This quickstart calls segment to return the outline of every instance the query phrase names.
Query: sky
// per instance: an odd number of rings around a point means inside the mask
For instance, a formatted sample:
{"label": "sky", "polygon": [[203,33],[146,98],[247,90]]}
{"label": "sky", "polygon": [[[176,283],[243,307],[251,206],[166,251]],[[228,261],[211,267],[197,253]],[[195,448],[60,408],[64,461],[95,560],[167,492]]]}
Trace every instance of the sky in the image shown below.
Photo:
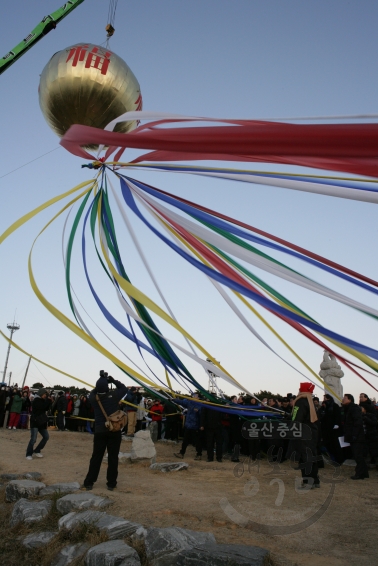
{"label": "sky", "polygon": [[[140,82],[145,110],[211,117],[252,119],[369,114],[377,113],[378,74],[376,65],[378,4],[372,0],[344,1],[208,0],[182,1],[168,0],[131,2],[119,0],[110,48],[127,62]],[[44,120],[38,102],[39,76],[53,53],[79,42],[104,43],[109,2],[102,0],[87,0],[0,77],[0,189],[1,193],[0,226],[1,232],[18,218],[45,201],[92,177],[88,169],[80,169],[83,161],[65,151]],[[288,190],[180,175],[134,171],[134,177],[263,229],[377,280],[378,276],[377,253],[378,226],[375,205]],[[197,339],[245,388],[255,392],[266,389],[283,394],[296,391],[303,378],[258,342],[238,320],[208,280],[165,247],[135,219],[131,218],[140,242],[169,303],[181,325]],[[43,307],[29,285],[27,259],[34,238],[59,207],[41,213],[6,240],[0,249],[0,328],[4,331],[15,315],[21,329],[13,337],[20,346],[42,360],[93,385],[101,368],[122,380],[123,376],[113,364],[70,332]],[[377,330],[375,321],[349,308],[255,269],[256,273],[327,327],[367,345],[377,347]],[[71,318],[65,287],[61,248],[64,218],[60,218],[37,242],[33,264],[36,279],[47,299]],[[0,51],[4,54],[22,40],[44,16],[57,9],[62,0],[40,0],[34,3],[14,0],[3,5],[0,26]],[[107,327],[92,298],[84,277],[78,249],[72,267],[74,289],[94,322],[140,367],[151,375],[135,347]],[[129,277],[133,283],[158,303],[162,304],[117,214],[117,228]],[[336,290],[377,308],[377,297],[294,260],[271,253],[295,269]],[[317,373],[324,352],[270,314],[263,315]],[[96,289],[114,315],[122,319],[116,299],[94,259],[89,251],[89,265]],[[74,381],[32,361],[26,383],[74,385]],[[248,321],[281,356],[302,371],[299,361],[249,312]],[[8,367],[13,381],[22,382],[28,358],[12,348]],[[344,368],[343,392],[376,394],[374,390]],[[182,355],[185,364],[202,384],[207,385],[207,376],[199,366]],[[186,347],[186,343],[171,327],[155,319],[162,333]],[[97,339],[112,352],[119,352],[87,317]],[[0,370],[5,362],[7,342],[0,342]],[[162,369],[147,357],[148,364],[164,380]],[[229,394],[239,390],[219,384]],[[291,168],[269,166],[274,170],[296,170]],[[378,380],[368,376],[376,387]]]}

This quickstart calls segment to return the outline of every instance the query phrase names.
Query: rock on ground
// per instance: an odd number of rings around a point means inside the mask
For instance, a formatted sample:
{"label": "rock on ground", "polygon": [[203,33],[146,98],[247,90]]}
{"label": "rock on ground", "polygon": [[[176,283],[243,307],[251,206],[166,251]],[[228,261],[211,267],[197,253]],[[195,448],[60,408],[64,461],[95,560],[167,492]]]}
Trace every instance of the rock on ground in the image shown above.
{"label": "rock on ground", "polygon": [[188,469],[189,465],[187,463],[183,462],[173,462],[171,463],[155,463],[150,465],[150,469],[153,470],[164,472],[174,472]]}
{"label": "rock on ground", "polygon": [[[239,545],[215,544],[207,544],[200,547],[192,548],[188,550],[184,550],[176,554],[175,564],[179,566],[264,566],[269,555],[269,551],[259,547]],[[159,566],[164,566],[172,563],[163,559],[159,561]]]}
{"label": "rock on ground", "polygon": [[93,524],[106,533],[111,540],[128,536],[131,536],[141,525],[126,520],[122,518],[113,516],[101,511],[88,511],[78,512],[80,513],[71,512],[61,518],[58,523],[59,529],[64,528],[71,530],[81,523],[86,523]]}
{"label": "rock on ground", "polygon": [[70,482],[68,483],[59,483],[53,484],[42,489],[39,494],[41,496],[49,495],[55,493],[68,493],[79,490],[81,485],[77,482]]}
{"label": "rock on ground", "polygon": [[158,438],[158,426],[157,422],[154,422],[154,421],[150,423],[149,428],[151,438],[153,442],[157,442]]}
{"label": "rock on ground", "polygon": [[115,540],[113,541],[105,542],[91,548],[87,553],[85,561],[86,566],[140,566],[141,564],[139,557],[136,551],[121,540]]}
{"label": "rock on ground", "polygon": [[151,460],[156,458],[156,450],[151,437],[149,430],[142,430],[135,433],[133,439],[131,453],[131,461],[150,459]]}
{"label": "rock on ground", "polygon": [[127,453],[119,452],[119,462],[122,463],[126,463],[130,461],[131,459],[131,452],[125,452]]}
{"label": "rock on ground", "polygon": [[217,544],[213,533],[200,532],[174,527],[167,528],[148,528],[145,543],[147,558],[154,566],[175,566],[178,554],[182,551],[186,551],[194,547],[200,547],[209,544]]}
{"label": "rock on ground", "polygon": [[42,474],[38,472],[27,472],[20,474],[12,473],[8,473],[0,474],[0,479],[9,481],[19,479],[32,479],[36,480],[41,478]]}
{"label": "rock on ground", "polygon": [[79,543],[67,546],[62,549],[52,561],[51,566],[66,566],[71,563],[74,559],[78,558],[86,552],[90,545],[87,543]]}
{"label": "rock on ground", "polygon": [[19,499],[15,504],[12,511],[10,522],[10,524],[12,527],[21,522],[29,523],[39,521],[47,515],[51,507],[52,503],[50,500],[45,501],[45,500],[37,502],[30,501],[26,499]]}
{"label": "rock on ground", "polygon": [[57,533],[45,531],[46,532],[40,532],[32,533],[23,538],[22,545],[29,549],[38,548],[47,544],[52,540]]}
{"label": "rock on ground", "polygon": [[90,508],[103,508],[113,504],[113,501],[105,497],[101,497],[90,493],[76,493],[74,494],[69,494],[64,496],[57,501],[57,508],[60,513],[65,514],[69,513],[75,510],[80,510]]}
{"label": "rock on ground", "polygon": [[46,487],[45,483],[29,480],[12,480],[7,484],[6,489],[6,501],[11,502],[17,501],[22,498],[29,498],[37,496],[42,489]]}

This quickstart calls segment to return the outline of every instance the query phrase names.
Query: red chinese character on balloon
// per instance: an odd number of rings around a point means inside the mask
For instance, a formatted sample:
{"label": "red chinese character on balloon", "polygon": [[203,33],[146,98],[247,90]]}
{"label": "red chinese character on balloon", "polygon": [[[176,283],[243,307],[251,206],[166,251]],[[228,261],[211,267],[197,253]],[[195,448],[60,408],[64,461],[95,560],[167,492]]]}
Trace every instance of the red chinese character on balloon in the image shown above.
{"label": "red chinese character on balloon", "polygon": [[106,75],[110,62],[111,52],[102,49],[98,47],[93,47],[89,53],[87,50],[89,46],[88,44],[81,44],[83,45],[78,45],[71,48],[67,57],[66,62],[67,64],[72,58],[72,66],[76,67],[78,63],[85,61],[85,68],[90,68],[92,67],[98,69],[102,75]]}

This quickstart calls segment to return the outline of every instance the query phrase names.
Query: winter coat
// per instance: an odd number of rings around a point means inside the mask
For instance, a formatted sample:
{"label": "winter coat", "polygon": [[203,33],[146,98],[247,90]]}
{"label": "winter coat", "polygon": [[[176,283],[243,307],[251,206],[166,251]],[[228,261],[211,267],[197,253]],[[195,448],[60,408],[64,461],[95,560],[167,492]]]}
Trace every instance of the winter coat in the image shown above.
{"label": "winter coat", "polygon": [[222,427],[221,421],[224,419],[224,413],[220,411],[208,408],[202,407],[200,417],[200,427],[204,427],[205,431],[208,429],[217,429]]}
{"label": "winter coat", "polygon": [[[152,421],[162,421],[162,415],[164,411],[164,408],[160,401],[156,404],[152,405],[150,410],[154,412],[152,413],[150,413],[150,418],[151,416]],[[160,413],[158,414],[152,414],[154,413]]]}
{"label": "winter coat", "polygon": [[16,413],[20,414],[22,409],[22,399],[18,393],[17,393],[13,396],[12,401],[12,402],[10,410],[11,413]]}
{"label": "winter coat", "polygon": [[43,399],[36,394],[32,403],[32,410],[31,414],[30,427],[33,428],[46,429],[48,420],[46,413],[51,405],[51,401],[48,399]]}
{"label": "winter coat", "polygon": [[31,408],[31,402],[29,397],[22,397],[22,412],[26,412],[29,413]]}
{"label": "winter coat", "polygon": [[72,414],[73,408],[73,400],[71,396],[66,396],[66,409],[65,409],[68,414]]}
{"label": "winter coat", "polygon": [[67,401],[63,394],[62,396],[58,396],[54,403],[53,408],[54,412],[55,410],[59,412],[66,411],[67,407]]}
{"label": "winter coat", "polygon": [[298,399],[297,399],[293,408],[292,416],[292,420],[306,425],[310,427],[314,434],[318,432],[318,419],[313,423],[311,422],[311,418],[309,402],[307,398],[303,397]]}
{"label": "winter coat", "polygon": [[79,416],[80,403],[81,403],[79,399],[77,399],[77,400],[73,402],[73,416]]}
{"label": "winter coat", "polygon": [[363,425],[362,412],[360,407],[354,403],[349,404],[344,406],[344,437],[345,441],[350,443],[355,442],[364,442],[364,430]]}
{"label": "winter coat", "polygon": [[[98,395],[105,413],[109,416],[119,410],[119,402],[126,394],[127,390],[126,386],[119,381],[114,379],[113,382],[117,389],[111,389],[105,394]],[[95,427],[95,433],[102,433],[108,430],[105,426],[106,420],[96,399],[97,392],[95,388],[89,395],[89,401],[92,406],[94,411]]]}
{"label": "winter coat", "polygon": [[[129,403],[131,403],[134,405],[138,405],[138,398],[136,392],[132,392],[131,390],[128,390],[125,400]],[[133,412],[137,411],[137,408],[130,405],[126,405],[126,408],[127,412]]]}
{"label": "winter coat", "polygon": [[90,414],[90,404],[88,400],[85,401],[81,400],[80,402],[79,413],[79,417],[84,418],[89,418]]}
{"label": "winter coat", "polygon": [[366,440],[370,442],[378,442],[377,418],[375,409],[372,405],[371,407],[366,406],[366,414],[362,414],[363,426]]}
{"label": "winter coat", "polygon": [[5,389],[1,389],[0,392],[0,413],[5,411],[5,407],[7,395],[7,391]]}
{"label": "winter coat", "polygon": [[321,426],[322,436],[325,441],[333,437],[333,433],[334,427],[336,426],[340,427],[341,421],[341,413],[340,408],[333,399],[325,401],[325,406],[321,412]]}
{"label": "winter coat", "polygon": [[180,400],[176,400],[173,402],[183,407],[187,408],[187,412],[185,416],[185,423],[184,428],[191,430],[199,430],[200,426],[200,420],[201,408],[199,404],[187,399]]}

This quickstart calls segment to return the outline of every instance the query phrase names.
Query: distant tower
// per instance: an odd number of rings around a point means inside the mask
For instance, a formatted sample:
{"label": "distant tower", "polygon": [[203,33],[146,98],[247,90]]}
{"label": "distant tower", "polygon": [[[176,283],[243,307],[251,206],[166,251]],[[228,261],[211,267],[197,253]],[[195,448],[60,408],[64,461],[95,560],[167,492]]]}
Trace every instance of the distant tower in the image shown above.
{"label": "distant tower", "polygon": [[[207,370],[209,377],[208,387],[208,391],[213,394],[217,394],[217,391],[219,391],[217,383],[217,378],[218,376],[213,372],[209,370]],[[208,358],[207,358],[206,362],[212,363],[212,361]]]}
{"label": "distant tower", "polygon": [[[20,329],[20,325],[13,321],[13,323],[9,323],[8,322],[7,327],[10,331],[10,340],[12,340],[13,333],[18,330]],[[9,357],[11,347],[11,343],[9,341],[7,352],[5,364],[4,368],[3,377],[4,382],[6,382],[6,375]],[[10,385],[10,381],[11,377],[10,375],[8,385]]]}

